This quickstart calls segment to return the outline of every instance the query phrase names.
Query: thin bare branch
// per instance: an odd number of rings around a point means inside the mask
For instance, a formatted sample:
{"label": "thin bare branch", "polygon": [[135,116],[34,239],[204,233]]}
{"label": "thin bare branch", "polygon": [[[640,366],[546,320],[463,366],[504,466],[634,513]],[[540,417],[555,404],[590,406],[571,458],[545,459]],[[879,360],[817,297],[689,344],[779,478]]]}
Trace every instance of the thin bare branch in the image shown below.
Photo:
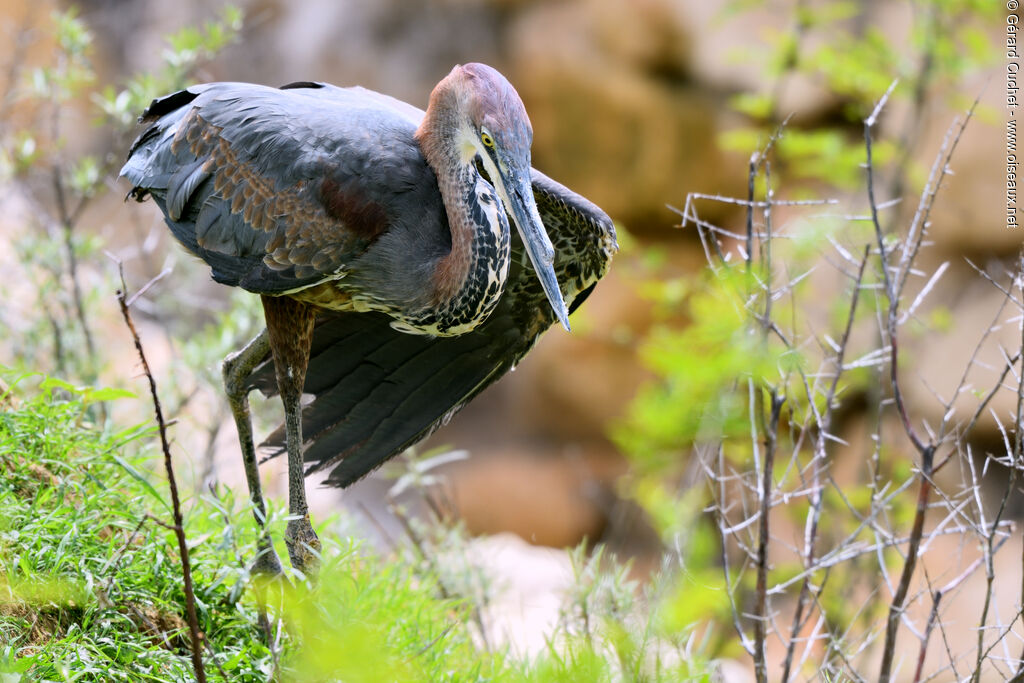
{"label": "thin bare branch", "polygon": [[769,397],[769,415],[763,431],[765,448],[764,463],[761,480],[761,497],[757,557],[757,571],[756,602],[754,623],[755,645],[755,674],[759,683],[767,683],[766,631],[767,607],[767,551],[769,536],[769,516],[773,486],[773,471],[781,409],[786,398],[777,394],[775,389],[771,387],[768,391]]}
{"label": "thin bare branch", "polygon": [[164,418],[158,394],[156,383],[145,355],[141,340],[130,314],[127,299],[123,268],[120,269],[122,289],[116,293],[123,318],[130,332],[145,375],[148,381],[158,427],[165,468],[170,490],[174,522],[173,529],[177,538],[180,560],[182,564],[183,587],[185,595],[187,620],[189,627],[193,669],[198,683],[205,683],[206,675],[202,656],[203,648],[203,638],[199,628],[188,547],[183,525],[181,506],[167,433],[167,424]]}
{"label": "thin bare branch", "polygon": [[[782,682],[786,683],[789,679],[797,634],[804,624],[803,615],[810,592],[812,573],[808,572],[814,563],[815,545],[822,506],[822,500],[820,478],[826,455],[825,445],[831,424],[837,388],[844,369],[844,360],[855,318],[860,289],[870,252],[869,246],[865,248],[859,263],[857,276],[852,290],[850,309],[841,340],[837,346],[834,363],[835,371],[827,393],[822,414],[816,417],[818,435],[812,460],[812,484],[811,503],[805,524],[803,558],[806,574],[799,592],[783,666]],[[808,401],[814,406],[813,396],[808,395]]]}

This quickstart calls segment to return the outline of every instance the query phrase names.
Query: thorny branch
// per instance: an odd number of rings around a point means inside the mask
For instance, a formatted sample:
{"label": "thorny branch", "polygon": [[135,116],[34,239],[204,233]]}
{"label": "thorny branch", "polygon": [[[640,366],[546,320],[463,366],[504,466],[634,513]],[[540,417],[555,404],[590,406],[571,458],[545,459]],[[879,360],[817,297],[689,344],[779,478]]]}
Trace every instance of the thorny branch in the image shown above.
{"label": "thorny branch", "polygon": [[782,681],[786,683],[790,676],[793,655],[798,633],[805,623],[803,615],[811,588],[811,569],[814,563],[815,544],[822,506],[821,473],[826,457],[826,441],[830,432],[837,388],[844,369],[844,361],[855,319],[859,295],[870,250],[866,246],[852,288],[850,308],[843,334],[839,342],[834,362],[835,371],[825,399],[823,412],[817,419],[818,424],[812,463],[811,502],[805,526],[803,560],[806,574],[802,582],[795,610],[784,662]]}
{"label": "thorny branch", "polygon": [[888,613],[879,679],[880,683],[889,683],[895,650],[895,642],[899,624],[917,560],[930,493],[932,469],[935,448],[934,444],[925,444],[917,434],[910,420],[903,398],[898,376],[898,340],[897,331],[899,296],[890,274],[885,241],[879,217],[878,204],[875,197],[872,146],[873,131],[879,116],[896,84],[894,80],[864,123],[868,199],[879,252],[880,267],[888,303],[888,309],[885,320],[885,331],[890,351],[890,378],[894,401],[908,437],[921,456],[921,481],[913,525],[900,579],[893,596]]}
{"label": "thorny branch", "polygon": [[759,683],[767,682],[767,665],[765,648],[767,620],[767,556],[769,537],[769,515],[774,484],[773,469],[777,444],[778,429],[781,412],[785,397],[777,394],[775,388],[770,388],[769,393],[769,415],[764,431],[765,456],[762,476],[758,542],[757,553],[757,580],[754,628],[755,640],[755,672]]}
{"label": "thorny branch", "polygon": [[[1002,307],[978,344],[952,396],[939,398],[943,413],[937,427],[912,419],[901,387],[899,329],[912,319],[948,268],[947,262],[932,273],[907,308],[900,305],[916,260],[926,239],[932,209],[953,155],[975,107],[948,129],[905,237],[899,240],[884,229],[879,214],[899,201],[878,199],[872,146],[874,130],[895,82],[864,122],[865,163],[869,216],[844,216],[844,220],[870,222],[875,238],[859,258],[830,238],[842,260],[834,266],[854,283],[845,328],[837,341],[826,335],[812,338],[828,356],[816,373],[800,368],[785,371],[799,375],[807,401],[805,419],[784,421],[792,449],[791,462],[781,471],[777,456],[784,376],[776,383],[747,379],[755,476],[728,468],[719,442],[717,462],[699,457],[712,488],[711,510],[723,542],[722,557],[735,630],[754,661],[757,681],[769,680],[765,641],[771,631],[780,631],[770,597],[789,593],[799,585],[785,644],[782,681],[801,669],[816,641],[827,644],[826,669],[863,680],[853,663],[870,648],[881,648],[881,681],[891,680],[898,628],[903,625],[921,641],[914,674],[920,679],[928,642],[938,626],[953,667],[955,658],[939,612],[947,596],[984,565],[989,580],[987,601],[992,598],[992,557],[1006,542],[1009,525],[1001,519],[1006,498],[994,519],[979,524],[970,517],[970,496],[948,494],[936,489],[931,475],[955,455],[1024,354],[1024,350],[1004,352],[1005,364],[993,389],[980,395],[977,409],[965,423],[958,420],[952,404],[968,389],[968,373],[1004,311]],[[773,320],[772,302],[793,293],[793,287],[807,274],[789,278],[789,285],[773,287],[770,242],[783,236],[772,235],[772,207],[784,204],[775,198],[769,181],[764,201],[754,198],[754,174],[762,170],[771,181],[764,151],[750,156],[747,200],[690,194],[681,214],[683,226],[694,224],[713,272],[730,269],[730,248],[739,252],[752,292],[737,292],[763,334],[776,336],[791,353],[800,352],[809,341]],[[829,441],[844,443],[830,432],[844,371],[857,367],[876,367],[888,376],[891,396],[878,396],[879,420],[875,432],[871,508],[866,514],[847,498],[828,472],[826,450]],[[832,567],[874,554],[886,583],[869,587],[873,595],[881,595],[887,584],[890,596],[885,632],[870,634],[857,643],[850,640],[856,615],[844,624],[832,622],[820,599]],[[978,534],[985,553],[940,589],[918,592],[912,589],[916,566],[932,540],[946,534]],[[796,497],[808,500],[801,547],[784,547],[801,558],[802,572],[770,586],[768,551],[784,543],[770,535],[769,515],[773,505]],[[919,456],[917,472],[902,482],[886,482],[882,473],[882,419],[891,406]],[[851,361],[846,360],[860,293],[875,289],[880,347]],[[856,530],[834,541],[835,548],[821,553],[818,538],[825,488],[833,489],[858,524]],[[698,198],[726,202],[746,207],[745,234],[720,228],[700,219],[695,208]],[[897,534],[887,525],[894,504],[913,486],[918,487],[909,534]],[[750,572],[757,574],[750,613],[743,615],[732,592]],[[1012,442],[1004,429],[1009,466],[1018,467],[1022,458],[1021,417],[1019,408]],[[905,614],[906,606],[928,595],[932,611],[920,631]],[[902,568],[895,582],[889,581],[883,550],[902,548]],[[924,527],[928,510],[941,506],[948,513],[937,523]],[[878,263],[881,282],[865,282],[867,262]],[[979,632],[975,680],[990,651],[982,651],[983,634]],[[794,472],[802,484],[794,491],[779,487]],[[832,582],[831,594],[851,594],[850,586]],[[953,438],[957,447],[937,461],[941,449]],[[726,544],[738,549],[745,559],[736,565]],[[1023,302],[1007,289],[1004,304]],[[744,620],[753,626],[753,640],[744,633]],[[857,538],[866,532],[875,536],[868,545]],[[754,209],[763,211],[763,225],[755,222]],[[801,658],[796,656],[797,642],[806,642]],[[801,450],[811,450],[810,460],[803,464]],[[1018,394],[1024,396],[1023,380],[1018,376]]]}
{"label": "thorny branch", "polygon": [[880,264],[888,306],[884,320],[884,330],[890,353],[889,365],[892,396],[905,432],[920,456],[920,486],[913,524],[901,574],[890,604],[886,627],[879,678],[880,683],[886,683],[890,680],[897,633],[919,554],[925,518],[929,506],[935,453],[942,443],[946,422],[945,417],[939,436],[925,443],[917,433],[908,414],[899,379],[898,350],[899,304],[913,263],[921,247],[929,224],[928,220],[943,178],[948,172],[949,164],[962,134],[973,113],[977,100],[963,121],[950,129],[957,130],[951,141],[948,133],[934,164],[928,181],[914,216],[894,275],[890,275],[890,267],[874,189],[874,170],[872,154],[873,129],[896,83],[894,82],[880,100],[864,124],[867,188],[868,198],[879,254]]}

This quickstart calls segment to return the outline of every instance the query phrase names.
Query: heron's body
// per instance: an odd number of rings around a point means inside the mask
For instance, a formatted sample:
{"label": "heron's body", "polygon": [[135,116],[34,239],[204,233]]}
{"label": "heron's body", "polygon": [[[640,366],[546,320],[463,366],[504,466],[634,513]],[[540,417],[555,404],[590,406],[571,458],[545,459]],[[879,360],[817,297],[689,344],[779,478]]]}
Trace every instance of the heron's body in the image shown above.
{"label": "heron's body", "polygon": [[[254,386],[283,395],[286,419],[282,445],[289,455],[290,511],[302,519],[288,529],[289,551],[298,566],[306,556],[293,551],[293,541],[316,544],[306,513],[301,447],[308,440],[306,459],[318,467],[336,465],[329,482],[346,485],[431,431],[442,420],[513,366],[556,319],[567,325],[566,304],[577,306],[605,271],[616,246],[612,223],[599,208],[529,167],[530,125],[518,96],[500,74],[482,64],[455,68],[434,90],[427,112],[372,91],[301,82],[281,89],[238,83],[203,84],[154,101],[141,120],[150,124],[134,144],[122,172],[133,184],[132,197],[156,199],[175,238],[209,265],[216,281],[263,295],[268,331],[225,363],[225,376],[259,520],[263,512],[245,394]],[[304,391],[317,397],[299,418],[299,399]],[[306,379],[312,349],[314,373]]]}
{"label": "heron's body", "polygon": [[[303,426],[307,444],[305,459],[309,472],[331,469],[327,483],[344,488],[392,457],[430,434],[475,396],[515,367],[556,319],[515,235],[512,264],[503,296],[489,318],[474,330],[459,336],[434,339],[396,332],[383,314],[323,313],[314,329],[310,368],[304,391],[315,399],[304,408]],[[598,207],[534,170],[534,187],[540,213],[555,245],[555,271],[570,312],[577,310],[606,271],[616,247],[613,224]],[[266,357],[247,380],[247,385],[271,395],[276,392],[272,360]],[[280,429],[266,441],[276,455],[284,450],[284,433]]]}
{"label": "heron's body", "polygon": [[483,320],[496,304],[509,266],[509,227],[492,186],[476,173],[452,223],[470,233],[462,253],[452,250],[452,229],[436,177],[414,138],[416,125],[378,100],[364,101],[359,92],[333,87],[327,99],[321,86],[277,89],[248,84],[216,83],[190,89],[155,102],[146,115],[154,124],[137,142],[122,173],[159,203],[175,236],[185,247],[211,265],[214,280],[260,294],[284,295],[332,310],[382,311],[403,328],[440,336],[464,333]]}

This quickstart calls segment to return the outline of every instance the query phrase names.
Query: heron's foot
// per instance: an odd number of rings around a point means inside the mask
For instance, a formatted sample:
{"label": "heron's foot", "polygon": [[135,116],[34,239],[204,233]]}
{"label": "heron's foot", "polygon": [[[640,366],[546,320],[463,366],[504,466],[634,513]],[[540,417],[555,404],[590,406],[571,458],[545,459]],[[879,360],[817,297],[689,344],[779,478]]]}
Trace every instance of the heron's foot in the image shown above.
{"label": "heron's foot", "polygon": [[292,566],[306,574],[314,573],[319,564],[320,558],[321,543],[311,525],[309,515],[305,513],[302,517],[289,520],[285,534],[285,541]]}
{"label": "heron's foot", "polygon": [[268,535],[265,534],[260,537],[257,546],[258,551],[255,559],[249,571],[254,575],[270,579],[279,577],[283,575],[283,567],[280,558],[271,541]]}

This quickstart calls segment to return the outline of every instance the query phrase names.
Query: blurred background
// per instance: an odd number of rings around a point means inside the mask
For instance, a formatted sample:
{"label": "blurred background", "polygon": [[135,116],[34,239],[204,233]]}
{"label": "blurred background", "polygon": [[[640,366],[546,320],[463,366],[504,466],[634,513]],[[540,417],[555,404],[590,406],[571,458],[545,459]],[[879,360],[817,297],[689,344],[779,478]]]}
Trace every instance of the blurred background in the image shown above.
{"label": "blurred background", "polygon": [[[779,207],[775,224],[796,238],[844,229],[838,219],[863,213],[863,119],[893,80],[899,80],[878,130],[882,199],[906,198],[885,211],[886,225],[903,230],[953,119],[981,99],[935,209],[911,300],[938,268],[944,271],[917,314],[922,323],[905,341],[907,399],[924,422],[940,420],[944,409],[935,397],[953,389],[968,365],[971,385],[984,390],[996,380],[1002,351],[1020,340],[1012,325],[995,330],[969,367],[979,333],[990,325],[1004,297],[970,266],[993,273],[1016,258],[1022,239],[1003,222],[1001,16],[972,2],[663,0],[401,0],[240,0],[233,5],[197,0],[80,0],[71,26],[65,2],[0,0],[0,144],[0,365],[43,372],[80,384],[134,386],[138,369],[114,299],[120,262],[130,291],[170,268],[136,303],[143,339],[175,420],[174,446],[196,491],[212,481],[243,487],[235,436],[218,384],[220,359],[263,327],[257,300],[220,287],[170,239],[153,204],[121,203],[128,185],[113,178],[135,131],[131,121],[154,89],[213,79],[277,84],[306,79],[369,87],[425,108],[431,88],[457,63],[481,60],[504,73],[521,94],[534,127],[534,166],[600,205],[619,225],[622,253],[576,317],[572,334],[553,328],[514,372],[487,391],[417,450],[421,454],[454,447],[470,454],[422,475],[444,475],[444,501],[473,535],[499,535],[525,564],[494,551],[496,573],[565,576],[564,547],[602,542],[640,577],[659,565],[668,533],[641,484],[653,468],[637,459],[638,402],[666,377],[646,350],[654,330],[685,328],[693,315],[684,304],[705,267],[705,251],[693,228],[677,229],[689,193],[746,198],[749,157],[787,119],[773,178],[780,196],[839,200],[824,230],[800,207]],[[381,543],[400,533],[387,507],[395,469],[388,467],[347,491],[316,490],[314,517],[347,506],[350,526]],[[802,258],[811,278],[800,308],[812,327],[832,324],[844,283],[833,250],[812,245]],[[860,477],[869,418],[868,380],[852,387],[839,421],[835,477]],[[692,482],[685,441],[661,452],[657,473],[680,489]],[[701,200],[701,219],[741,233],[746,212],[736,204]],[[272,497],[284,495],[283,463],[271,462],[264,477]],[[980,447],[1002,440],[996,420],[984,420],[974,438]],[[272,401],[258,409],[263,434],[278,422],[278,404]],[[148,416],[114,402],[104,419],[143,420]],[[1016,398],[1009,390],[997,396],[996,411],[1006,409]],[[547,588],[532,586],[534,607]]]}

